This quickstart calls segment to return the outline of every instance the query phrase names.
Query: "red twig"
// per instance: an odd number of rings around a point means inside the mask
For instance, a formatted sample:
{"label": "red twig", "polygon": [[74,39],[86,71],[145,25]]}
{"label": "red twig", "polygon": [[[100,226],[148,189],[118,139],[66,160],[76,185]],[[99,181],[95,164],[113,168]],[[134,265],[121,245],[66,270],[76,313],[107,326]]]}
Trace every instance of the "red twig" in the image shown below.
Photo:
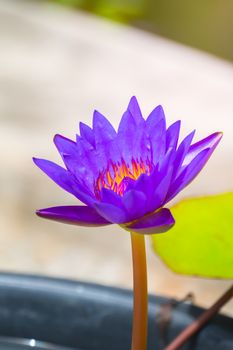
{"label": "red twig", "polygon": [[166,350],[176,350],[180,348],[186,341],[203,327],[220,309],[222,307],[233,297],[233,284],[230,289],[225,292],[211,307],[207,310],[196,320],[188,326],[164,349]]}

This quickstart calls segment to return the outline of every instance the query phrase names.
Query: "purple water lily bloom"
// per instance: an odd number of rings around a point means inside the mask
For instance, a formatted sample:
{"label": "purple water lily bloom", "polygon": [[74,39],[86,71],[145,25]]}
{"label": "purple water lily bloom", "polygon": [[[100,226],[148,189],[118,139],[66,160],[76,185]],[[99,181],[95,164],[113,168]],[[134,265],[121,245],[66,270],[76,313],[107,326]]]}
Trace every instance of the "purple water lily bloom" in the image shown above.
{"label": "purple water lily bloom", "polygon": [[47,160],[34,158],[34,163],[62,188],[72,194],[86,205],[82,206],[65,206],[55,207],[38,210],[37,214],[42,217],[71,224],[86,226],[101,226],[113,224],[119,224],[127,230],[147,234],[164,232],[173,226],[175,222],[170,211],[163,206],[168,202],[192,181],[204,166],[222,137],[222,133],[217,132],[196,143],[191,144],[195,132],[190,133],[178,146],[180,120],[166,128],[166,124],[164,112],[161,106],[156,107],[150,114],[146,120],[143,117],[136,98],[132,97],[128,107],[121,120],[117,132],[107,119],[97,111],[94,112],[92,129],[84,123],[80,123],[80,135],[73,141],[57,134],[54,139],[55,144],[65,164],[65,168]]}

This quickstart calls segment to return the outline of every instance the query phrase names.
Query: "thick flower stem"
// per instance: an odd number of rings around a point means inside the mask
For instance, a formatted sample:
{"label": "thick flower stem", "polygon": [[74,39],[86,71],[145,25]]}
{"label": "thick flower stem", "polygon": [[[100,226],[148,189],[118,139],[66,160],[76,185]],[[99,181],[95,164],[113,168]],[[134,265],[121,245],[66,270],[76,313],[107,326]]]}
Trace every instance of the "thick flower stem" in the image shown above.
{"label": "thick flower stem", "polygon": [[166,348],[165,350],[175,350],[180,349],[180,347],[205,325],[220,309],[223,306],[233,297],[233,285],[208,309],[196,320],[184,329],[184,331],[179,334]]}
{"label": "thick flower stem", "polygon": [[148,314],[147,316],[148,302],[147,279],[146,251],[145,253],[145,242],[144,235],[131,232],[132,255],[133,263],[133,287],[134,293],[133,316],[132,337],[132,341],[131,350],[146,350],[147,346],[147,322]]}

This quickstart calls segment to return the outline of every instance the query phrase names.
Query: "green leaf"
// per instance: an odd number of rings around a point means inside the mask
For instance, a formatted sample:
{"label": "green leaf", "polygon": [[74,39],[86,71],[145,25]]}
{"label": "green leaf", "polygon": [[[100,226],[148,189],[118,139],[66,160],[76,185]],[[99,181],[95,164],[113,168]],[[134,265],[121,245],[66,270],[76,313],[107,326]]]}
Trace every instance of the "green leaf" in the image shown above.
{"label": "green leaf", "polygon": [[165,233],[152,236],[152,244],[155,251],[169,268],[178,273],[183,274],[214,278],[223,278],[228,279],[233,278],[233,192],[215,196],[199,198],[189,199],[182,201],[173,207],[171,211],[176,221],[176,223],[172,229]]}

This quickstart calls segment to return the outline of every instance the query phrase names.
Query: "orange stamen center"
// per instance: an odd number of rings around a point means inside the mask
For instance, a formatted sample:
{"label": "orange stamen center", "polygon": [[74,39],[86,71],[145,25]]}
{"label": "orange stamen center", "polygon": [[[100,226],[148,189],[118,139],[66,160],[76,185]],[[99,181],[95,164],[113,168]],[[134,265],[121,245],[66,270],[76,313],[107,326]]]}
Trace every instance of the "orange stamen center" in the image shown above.
{"label": "orange stamen center", "polygon": [[127,164],[122,158],[121,162],[114,163],[110,160],[108,167],[100,173],[94,185],[94,189],[96,197],[100,200],[102,187],[113,191],[122,197],[128,185],[128,180],[136,180],[142,174],[150,174],[152,169],[152,163],[148,160],[144,162],[141,158],[140,161],[132,159],[131,164]]}

